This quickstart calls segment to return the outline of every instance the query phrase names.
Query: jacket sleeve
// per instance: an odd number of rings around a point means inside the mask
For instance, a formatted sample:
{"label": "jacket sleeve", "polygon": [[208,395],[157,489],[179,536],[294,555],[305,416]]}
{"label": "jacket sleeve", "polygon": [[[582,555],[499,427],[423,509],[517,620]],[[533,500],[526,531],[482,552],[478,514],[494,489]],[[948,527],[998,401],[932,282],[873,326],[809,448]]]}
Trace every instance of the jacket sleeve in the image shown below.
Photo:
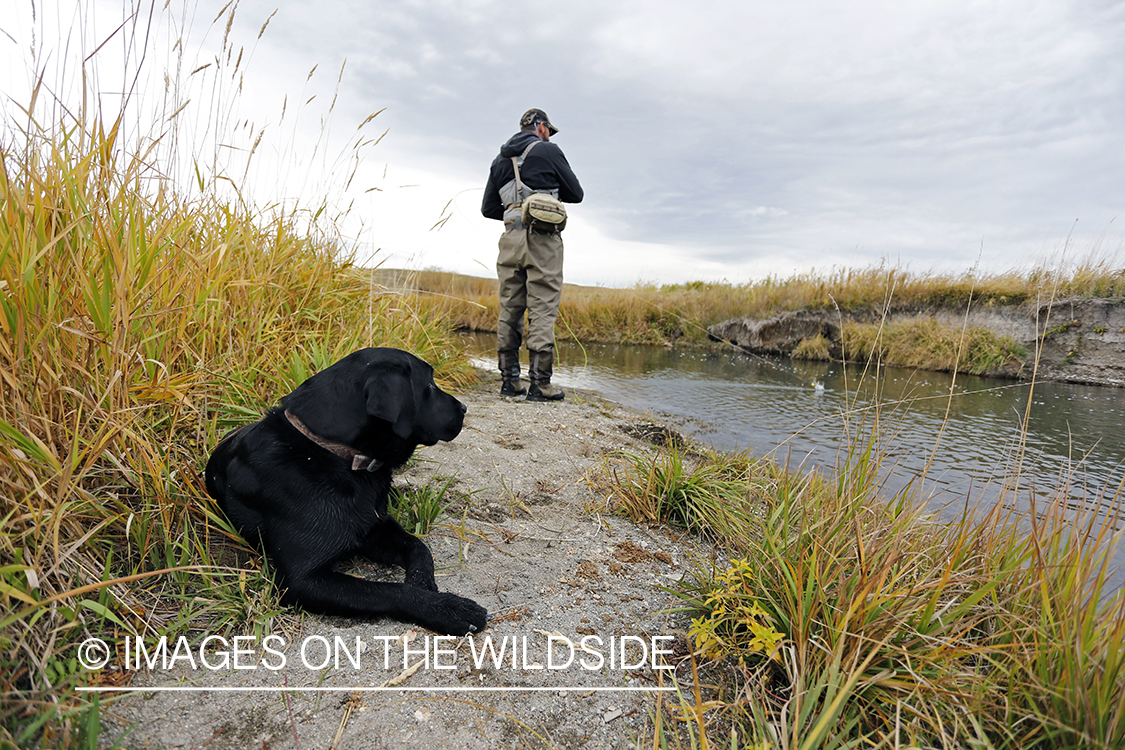
{"label": "jacket sleeve", "polygon": [[494,161],[485,187],[481,210],[483,216],[487,218],[503,221],[504,208],[499,193],[499,185],[496,184],[496,162]]}
{"label": "jacket sleeve", "polygon": [[557,156],[553,160],[559,184],[559,200],[568,203],[580,203],[584,196],[584,191],[561,149],[556,147]]}

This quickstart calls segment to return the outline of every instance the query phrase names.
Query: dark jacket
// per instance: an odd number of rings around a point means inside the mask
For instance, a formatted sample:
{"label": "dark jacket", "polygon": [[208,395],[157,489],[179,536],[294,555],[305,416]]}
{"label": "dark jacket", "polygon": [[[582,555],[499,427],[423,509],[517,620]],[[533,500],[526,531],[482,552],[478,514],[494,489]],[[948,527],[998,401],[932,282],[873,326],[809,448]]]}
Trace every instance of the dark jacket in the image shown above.
{"label": "dark jacket", "polygon": [[[558,190],[558,198],[565,203],[580,203],[584,196],[584,192],[561,149],[555,143],[541,142],[530,151],[520,168],[521,181],[528,188],[541,191]],[[512,136],[502,147],[499,154],[492,162],[482,204],[482,214],[487,218],[503,220],[505,210],[498,190],[515,177],[511,157],[519,157],[530,142],[541,140],[534,131],[522,131]]]}

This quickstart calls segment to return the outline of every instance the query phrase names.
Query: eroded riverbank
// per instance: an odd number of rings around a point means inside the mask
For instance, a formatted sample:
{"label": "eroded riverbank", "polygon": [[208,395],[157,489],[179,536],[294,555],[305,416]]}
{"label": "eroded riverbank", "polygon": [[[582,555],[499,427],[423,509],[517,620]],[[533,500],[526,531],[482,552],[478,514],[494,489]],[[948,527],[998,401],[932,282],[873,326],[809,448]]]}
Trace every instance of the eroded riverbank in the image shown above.
{"label": "eroded riverbank", "polygon": [[[765,318],[735,318],[708,327],[713,338],[731,343],[751,353],[791,355],[818,337],[826,341],[822,357],[805,357],[840,360],[845,326],[876,323],[886,326],[932,321],[954,332],[981,328],[999,338],[1012,340],[1019,351],[981,374],[1004,378],[1049,380],[1120,387],[1125,386],[1125,298],[1105,299],[1073,299],[1041,304],[1008,305],[978,304],[962,307],[893,308],[885,313],[867,310],[788,312]],[[891,360],[884,364],[905,364]]]}

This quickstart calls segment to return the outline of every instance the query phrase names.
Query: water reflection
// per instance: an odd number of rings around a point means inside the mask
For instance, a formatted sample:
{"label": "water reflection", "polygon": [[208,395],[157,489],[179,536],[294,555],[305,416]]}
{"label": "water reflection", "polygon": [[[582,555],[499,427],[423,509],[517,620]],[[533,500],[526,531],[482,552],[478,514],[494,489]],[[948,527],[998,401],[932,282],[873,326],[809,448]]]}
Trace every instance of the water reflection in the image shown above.
{"label": "water reflection", "polygon": [[[1072,505],[1103,503],[1102,512],[1107,514],[1123,478],[1125,447],[1122,391],[1104,387],[1010,381],[888,368],[876,372],[839,364],[756,357],[731,350],[679,350],[660,347],[559,344],[555,380],[559,386],[591,389],[634,409],[657,411],[679,417],[686,433],[721,450],[750,450],[756,454],[771,453],[793,466],[835,467],[850,444],[877,423],[887,457],[886,486],[892,492],[912,482],[934,506],[962,507],[966,501],[1022,503],[1032,496],[1047,498],[1061,490]],[[494,337],[475,335],[467,339],[483,367],[494,368]],[[1029,428],[1021,451],[1024,419]],[[1018,480],[1010,480],[1018,466]]]}

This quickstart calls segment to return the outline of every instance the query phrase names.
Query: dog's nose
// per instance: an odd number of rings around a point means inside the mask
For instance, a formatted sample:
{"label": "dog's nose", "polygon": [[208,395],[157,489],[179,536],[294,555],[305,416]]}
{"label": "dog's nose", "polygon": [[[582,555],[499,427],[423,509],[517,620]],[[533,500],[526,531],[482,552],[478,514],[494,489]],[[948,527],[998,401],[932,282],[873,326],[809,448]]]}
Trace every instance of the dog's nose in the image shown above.
{"label": "dog's nose", "polygon": [[467,412],[467,406],[462,402],[458,402],[460,406],[462,414],[468,413]]}

